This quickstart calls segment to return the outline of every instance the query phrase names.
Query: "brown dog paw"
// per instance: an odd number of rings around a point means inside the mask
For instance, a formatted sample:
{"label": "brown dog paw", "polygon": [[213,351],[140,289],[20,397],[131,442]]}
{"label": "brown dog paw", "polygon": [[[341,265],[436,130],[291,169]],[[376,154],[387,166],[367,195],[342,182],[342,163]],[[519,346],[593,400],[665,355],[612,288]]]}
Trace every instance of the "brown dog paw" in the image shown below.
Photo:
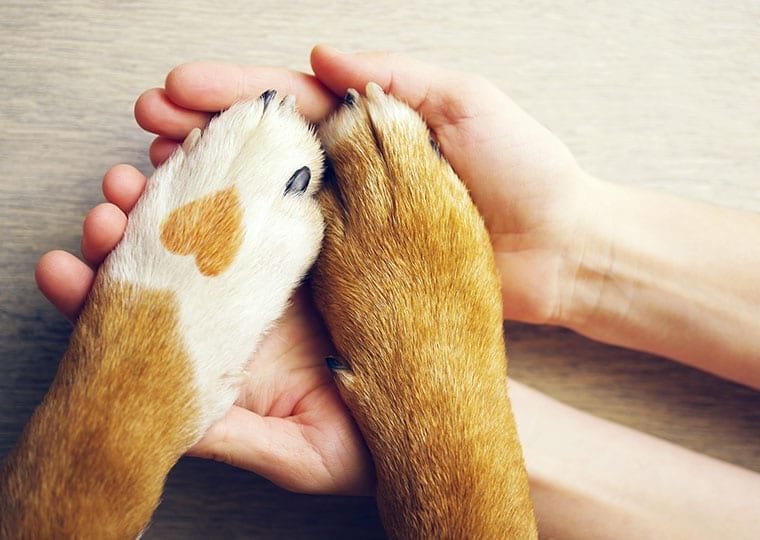
{"label": "brown dog paw", "polygon": [[440,153],[422,119],[406,105],[385,94],[378,85],[369,84],[364,97],[350,90],[340,110],[319,130],[331,167],[319,196],[326,222],[325,238],[313,275],[315,298],[329,328],[341,359],[329,362],[342,395],[361,428],[374,459],[378,476],[378,502],[386,529],[391,537],[531,537],[535,532],[526,476],[506,390],[506,358],[503,340],[501,294],[488,233],[463,184]]}

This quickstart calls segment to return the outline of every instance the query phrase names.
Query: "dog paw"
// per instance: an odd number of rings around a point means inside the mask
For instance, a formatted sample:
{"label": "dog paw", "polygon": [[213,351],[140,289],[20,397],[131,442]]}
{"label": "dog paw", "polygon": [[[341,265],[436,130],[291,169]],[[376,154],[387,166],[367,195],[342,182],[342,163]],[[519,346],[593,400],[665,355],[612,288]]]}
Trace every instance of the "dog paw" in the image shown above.
{"label": "dog paw", "polygon": [[[464,185],[442,156],[422,118],[408,106],[385,94],[377,84],[368,84],[365,97],[350,89],[342,106],[319,131],[330,164],[325,181],[325,188],[318,196],[325,214],[326,228],[323,248],[315,270],[315,291],[338,349],[347,355],[354,375],[363,370],[355,361],[367,356],[359,347],[375,352],[377,357],[391,358],[401,339],[411,347],[434,336],[440,327],[454,335],[472,333],[472,310],[482,308],[500,328],[499,290],[488,235]],[[374,357],[371,372],[398,369],[376,363]]]}
{"label": "dog paw", "polygon": [[463,184],[438,151],[421,117],[371,83],[364,97],[350,90],[341,109],[319,131],[331,166],[319,197],[326,223],[323,246],[311,278],[317,306],[324,317],[339,356],[327,360],[341,394],[363,434],[375,464],[379,513],[390,538],[479,537],[532,538],[536,536],[525,470],[508,399],[500,287],[488,233]]}
{"label": "dog paw", "polygon": [[421,400],[433,404],[457,403],[472,379],[466,367],[495,374],[494,380],[503,379],[504,351],[501,318],[501,295],[488,233],[463,183],[442,156],[422,118],[405,104],[385,94],[377,84],[368,84],[365,97],[350,89],[341,108],[319,130],[329,164],[319,199],[325,216],[325,239],[311,279],[315,297],[341,358],[331,369],[343,397],[365,433],[371,448],[375,444],[385,447],[396,435],[397,422],[382,410],[393,410],[424,431],[424,414],[414,417]]}
{"label": "dog paw", "polygon": [[[121,320],[109,326],[109,335],[98,335],[114,344],[140,341],[129,354],[147,356],[149,362],[168,365],[167,356],[182,356],[189,365],[199,419],[196,436],[229,408],[235,399],[246,362],[267,329],[282,314],[293,291],[315,259],[324,233],[321,211],[314,197],[321,183],[323,160],[321,148],[310,126],[296,113],[292,96],[278,103],[272,90],[257,99],[238,103],[212,120],[204,132],[193,130],[182,145],[154,174],[131,214],[123,240],[103,264],[96,285],[100,303],[116,303],[117,309],[96,311]],[[177,343],[169,350],[149,345],[169,340]],[[139,336],[130,336],[130,327],[139,327]],[[155,375],[171,379],[170,373]]]}

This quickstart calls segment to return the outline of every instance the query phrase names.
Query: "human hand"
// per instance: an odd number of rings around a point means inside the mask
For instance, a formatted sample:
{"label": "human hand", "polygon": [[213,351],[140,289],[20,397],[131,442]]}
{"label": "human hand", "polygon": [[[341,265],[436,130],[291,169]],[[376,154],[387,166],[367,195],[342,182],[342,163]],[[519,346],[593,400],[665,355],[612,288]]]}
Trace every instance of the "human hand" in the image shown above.
{"label": "human hand", "polygon": [[584,241],[578,233],[578,222],[586,213],[582,206],[592,204],[595,182],[581,171],[572,155],[560,140],[521,109],[489,81],[471,74],[448,71],[403,57],[384,53],[344,54],[324,46],[318,46],[312,52],[311,61],[316,77],[336,95],[343,95],[348,88],[363,89],[368,82],[375,81],[388,93],[406,102],[421,114],[434,134],[444,155],[466,185],[487,226],[500,273],[505,317],[526,322],[562,324],[566,317],[580,250],[575,248]]}
{"label": "human hand", "polygon": [[[349,87],[363,88],[371,79],[418,110],[428,122],[448,160],[467,185],[488,226],[501,274],[506,317],[535,322],[549,322],[557,313],[561,273],[584,178],[564,145],[485,80],[469,75],[447,72],[397,56],[382,54],[345,55],[320,45],[312,53],[312,65],[318,78],[281,69],[197,63],[180,66],[168,73],[165,88],[146,91],[136,102],[135,115],[140,125],[158,135],[149,152],[154,165],[163,162],[192,128],[205,126],[212,114],[245,97],[255,95],[270,87],[297,96],[299,110],[311,121],[324,119]],[[366,492],[372,482],[371,465],[362,441],[334,389],[322,361],[331,346],[303,290],[278,327],[262,345],[250,365],[257,370],[236,407],[206,435],[193,452],[197,455],[216,458],[254,471],[289,489],[311,492]],[[96,207],[85,220],[82,253],[94,268],[118,242],[126,224],[126,216],[144,188],[145,178],[133,168],[119,165],[105,175],[103,189],[109,203]],[[42,258],[37,269],[38,286],[54,305],[70,318],[75,317],[91,285],[95,272],[71,255],[53,251]]]}
{"label": "human hand", "polygon": [[729,210],[669,195],[596,179],[582,171],[564,144],[485,79],[466,74],[450,72],[399,56],[384,54],[344,54],[320,45],[312,51],[311,64],[318,79],[338,96],[350,87],[363,89],[370,80],[419,111],[435,134],[442,151],[466,186],[486,223],[500,274],[505,318],[568,327],[593,339],[668,357],[757,389],[760,385],[756,315],[760,297],[756,283],[759,254],[754,240],[760,227],[757,214]]}

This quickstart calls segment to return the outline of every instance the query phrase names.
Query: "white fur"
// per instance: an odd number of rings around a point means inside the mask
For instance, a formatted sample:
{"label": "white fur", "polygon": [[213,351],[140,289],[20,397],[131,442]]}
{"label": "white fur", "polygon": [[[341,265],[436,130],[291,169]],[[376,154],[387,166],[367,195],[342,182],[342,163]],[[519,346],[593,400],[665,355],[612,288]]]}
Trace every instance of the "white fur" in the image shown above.
{"label": "white fur", "polygon": [[[238,395],[238,386],[245,364],[268,328],[283,312],[293,291],[315,259],[320,246],[323,232],[322,216],[313,195],[319,188],[323,165],[321,149],[311,129],[291,106],[280,106],[274,99],[264,111],[262,99],[238,103],[213,120],[202,135],[193,134],[152,176],[142,197],[131,213],[124,238],[100,270],[108,277],[120,282],[138,284],[148,289],[173,291],[179,301],[181,333],[193,363],[202,411],[198,434],[226,412]],[[236,185],[243,208],[243,243],[230,267],[217,276],[206,277],[200,273],[192,255],[182,256],[169,253],[160,241],[160,227],[171,211],[204,196],[226,189]],[[293,173],[302,166],[309,166],[312,176],[306,193],[284,195],[286,183]]]}

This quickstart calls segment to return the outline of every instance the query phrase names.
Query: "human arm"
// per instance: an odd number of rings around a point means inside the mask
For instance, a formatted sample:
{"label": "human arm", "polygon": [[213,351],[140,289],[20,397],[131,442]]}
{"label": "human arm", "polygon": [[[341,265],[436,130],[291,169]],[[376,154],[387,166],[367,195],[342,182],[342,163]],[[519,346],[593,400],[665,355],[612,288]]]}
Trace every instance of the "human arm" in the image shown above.
{"label": "human arm", "polygon": [[565,271],[566,286],[562,287],[561,307],[554,322],[597,340],[661,355],[755,388],[760,388],[760,243],[760,214],[723,208],[663,193],[589,179],[586,209],[578,216],[578,245],[574,248],[580,255]]}
{"label": "human arm", "polygon": [[567,406],[531,388],[511,380],[510,395],[528,471],[533,501],[541,537],[566,539],[637,538],[756,538],[760,536],[760,474],[699,454],[651,436],[593,416]]}

